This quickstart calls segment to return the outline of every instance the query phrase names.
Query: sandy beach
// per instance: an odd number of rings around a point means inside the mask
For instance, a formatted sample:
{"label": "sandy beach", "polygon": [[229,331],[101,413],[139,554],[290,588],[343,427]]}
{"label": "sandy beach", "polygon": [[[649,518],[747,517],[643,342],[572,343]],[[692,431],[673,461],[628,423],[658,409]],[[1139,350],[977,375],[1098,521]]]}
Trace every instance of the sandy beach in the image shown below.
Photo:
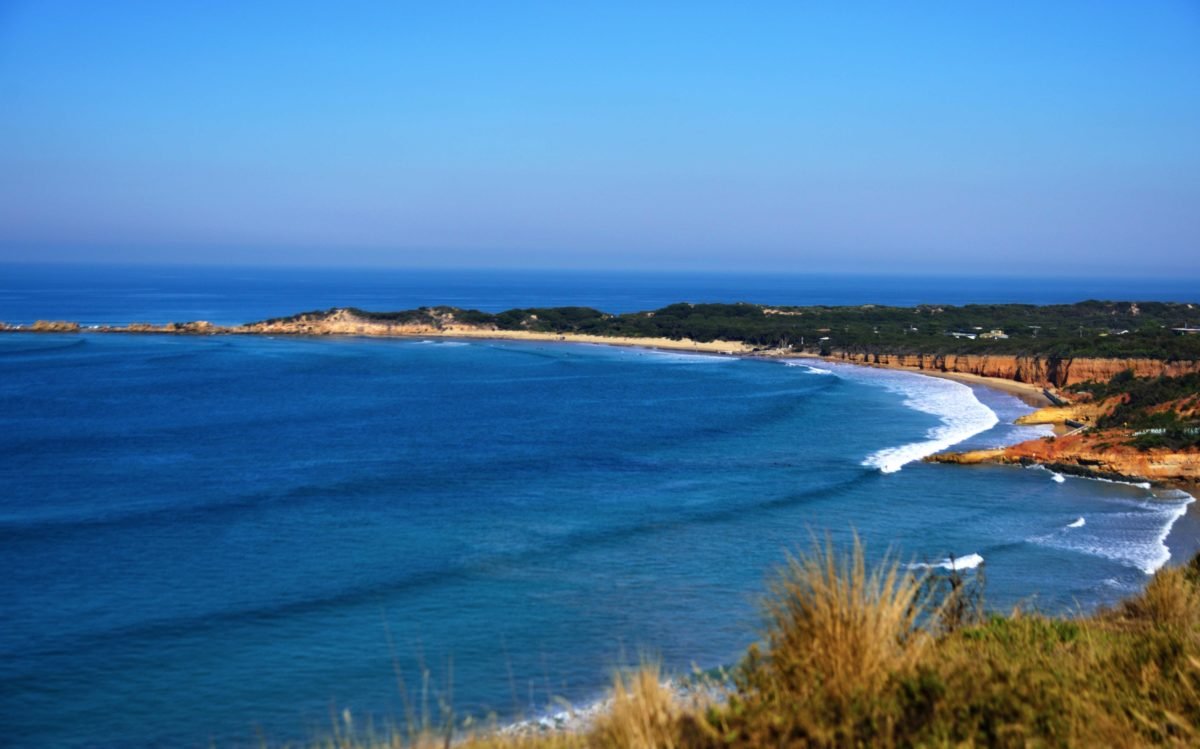
{"label": "sandy beach", "polygon": [[[1039,408],[1053,405],[1043,392],[1043,388],[1035,384],[1019,382],[1007,379],[965,373],[940,371],[927,369],[871,364],[853,363],[852,365],[905,371],[972,384],[984,385],[1016,396],[1029,405]],[[815,354],[796,352],[763,352],[754,355],[777,357],[784,356],[791,358],[808,358],[845,364],[852,364],[833,357],[825,357]]]}
{"label": "sandy beach", "polygon": [[[503,331],[463,328],[445,332],[411,334],[415,337],[562,342],[578,343],[726,355],[733,355],[757,358],[807,358],[845,363],[839,360],[808,353],[787,351],[776,349],[758,349],[745,343],[719,340],[704,342],[682,339],[601,336],[567,333],[545,333],[525,331]],[[1006,379],[963,373],[880,365],[853,364],[859,366],[893,369],[990,387],[1016,396],[1026,403],[1037,408],[1052,405],[1040,386]]]}
{"label": "sandy beach", "polygon": [[966,373],[943,372],[906,368],[896,368],[936,377],[953,380],[969,384],[978,384],[1006,392],[1019,398],[1026,403],[1037,408],[1054,405],[1045,395],[1042,388],[1036,385],[999,378],[988,377]]}
{"label": "sandy beach", "polygon": [[567,334],[521,331],[484,330],[468,328],[463,328],[434,333],[413,333],[407,337],[534,341],[580,343],[714,354],[731,355],[749,355],[754,353],[754,347],[740,342],[720,341],[700,342],[686,339],[620,337],[565,333]]}

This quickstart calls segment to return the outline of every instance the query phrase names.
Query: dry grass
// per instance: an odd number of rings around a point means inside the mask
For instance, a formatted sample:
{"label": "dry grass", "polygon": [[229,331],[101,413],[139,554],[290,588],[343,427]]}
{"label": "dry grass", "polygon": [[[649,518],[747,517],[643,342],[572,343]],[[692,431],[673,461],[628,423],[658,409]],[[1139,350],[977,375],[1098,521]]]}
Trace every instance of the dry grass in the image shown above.
{"label": "dry grass", "polygon": [[611,703],[607,713],[599,718],[589,738],[590,745],[608,747],[627,747],[631,749],[674,749],[682,745],[680,722],[684,712],[675,692],[664,686],[658,666],[645,666],[627,678],[618,676],[614,681]]}
{"label": "dry grass", "polygon": [[1200,589],[1190,577],[1187,568],[1163,569],[1151,579],[1142,595],[1128,601],[1123,606],[1125,616],[1133,620],[1152,622],[1155,626],[1186,631],[1200,620]]}
{"label": "dry grass", "polygon": [[781,740],[798,739],[820,743],[836,743],[861,733],[861,725],[888,719],[878,709],[881,695],[888,687],[891,674],[910,669],[930,642],[930,636],[915,625],[922,610],[920,579],[902,572],[894,559],[868,571],[862,546],[856,537],[849,554],[838,554],[827,539],[824,546],[815,541],[809,553],[789,560],[772,586],[766,605],[766,653],[752,648],[736,677],[737,692],[730,697],[730,710],[718,719],[720,733],[725,740],[771,745]]}
{"label": "dry grass", "polygon": [[769,667],[779,686],[789,690],[816,689],[841,702],[875,694],[888,673],[908,666],[917,658],[928,638],[914,626],[921,607],[918,600],[920,581],[910,574],[902,574],[896,561],[886,562],[868,573],[861,543],[855,538],[851,553],[839,557],[828,540],[823,547],[816,543],[811,554],[790,559],[772,588],[766,606],[768,625],[767,640],[771,653]]}
{"label": "dry grass", "polygon": [[[696,748],[782,746],[794,747],[1155,746],[1200,746],[1200,555],[1185,567],[1160,570],[1141,594],[1110,610],[1084,617],[1059,619],[1017,612],[976,621],[954,614],[954,627],[945,626],[945,608],[963,588],[959,585],[928,587],[891,561],[869,570],[860,544],[840,555],[827,542],[788,562],[770,588],[763,645],[749,649],[723,699],[707,705],[685,704],[662,683],[658,669],[650,667],[615,681],[611,709],[584,732],[518,736],[494,731],[455,735],[454,743],[478,749],[573,749],[577,747]],[[347,749],[447,746],[447,732],[428,730],[370,742],[343,735],[327,745]],[[928,590],[943,590],[941,600],[927,601]]]}

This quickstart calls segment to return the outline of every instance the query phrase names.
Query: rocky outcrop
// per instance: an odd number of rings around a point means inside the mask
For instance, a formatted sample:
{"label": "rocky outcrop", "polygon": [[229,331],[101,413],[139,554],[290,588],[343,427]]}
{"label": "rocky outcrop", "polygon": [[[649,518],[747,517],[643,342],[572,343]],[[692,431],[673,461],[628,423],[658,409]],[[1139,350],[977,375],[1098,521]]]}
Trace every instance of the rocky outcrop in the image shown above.
{"label": "rocky outcrop", "polygon": [[892,354],[833,351],[828,358],[853,363],[922,371],[953,372],[1006,379],[1048,387],[1062,387],[1088,381],[1106,382],[1115,375],[1131,369],[1137,377],[1179,376],[1200,371],[1200,361],[1165,361],[1153,359],[1124,359],[1060,358],[1035,356],[926,354]]}
{"label": "rocky outcrop", "polygon": [[172,333],[210,334],[220,332],[226,332],[225,328],[213,325],[212,323],[205,321],[194,321],[183,323],[168,323],[162,327],[161,332]]}
{"label": "rocky outcrop", "polygon": [[29,328],[34,332],[79,332],[80,328],[79,324],[75,322],[38,320]]}
{"label": "rocky outcrop", "polygon": [[1053,406],[1045,407],[1021,416],[1016,419],[1015,423],[1021,425],[1056,424],[1065,424],[1073,422],[1077,424],[1090,424],[1111,412],[1122,399],[1118,397],[1098,402],[1091,402],[1073,403],[1063,406]]}
{"label": "rocky outcrop", "polygon": [[1112,441],[1129,438],[1128,433],[1107,430],[1103,432],[1032,440],[1003,448],[956,453],[944,453],[927,458],[928,462],[962,464],[1036,464],[1067,473],[1122,480],[1193,484],[1200,481],[1200,450],[1175,451],[1164,449],[1139,450]]}

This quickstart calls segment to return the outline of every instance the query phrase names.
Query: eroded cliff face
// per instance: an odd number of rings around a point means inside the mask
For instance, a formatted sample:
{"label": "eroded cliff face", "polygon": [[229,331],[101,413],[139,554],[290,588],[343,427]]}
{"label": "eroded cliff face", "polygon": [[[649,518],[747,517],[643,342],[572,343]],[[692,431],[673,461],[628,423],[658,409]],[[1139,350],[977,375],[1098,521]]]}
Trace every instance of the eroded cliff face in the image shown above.
{"label": "eroded cliff face", "polygon": [[1039,464],[1069,472],[1100,477],[1191,484],[1200,481],[1200,450],[1175,451],[1164,449],[1141,451],[1133,447],[1114,443],[1114,439],[1128,439],[1128,433],[1107,430],[1102,433],[1065,436],[1054,439],[1036,439],[1003,448],[957,453],[945,453],[929,457],[930,462],[965,464],[993,463],[1002,464]]}
{"label": "eroded cliff face", "polygon": [[1068,422],[1085,423],[1091,423],[1108,414],[1122,401],[1124,397],[1115,397],[1099,402],[1089,402],[1075,403],[1065,406],[1049,406],[1021,416],[1016,419],[1015,423],[1021,425],[1054,424],[1064,424]]}
{"label": "eroded cliff face", "polygon": [[1062,387],[1091,380],[1105,382],[1115,375],[1131,369],[1137,377],[1178,376],[1200,371],[1200,361],[1176,361],[1172,362],[1150,359],[1092,359],[1088,358],[1062,359],[1035,356],[981,355],[870,354],[854,352],[833,351],[830,358],[847,362],[905,369],[961,373],[1006,379],[1048,387]]}

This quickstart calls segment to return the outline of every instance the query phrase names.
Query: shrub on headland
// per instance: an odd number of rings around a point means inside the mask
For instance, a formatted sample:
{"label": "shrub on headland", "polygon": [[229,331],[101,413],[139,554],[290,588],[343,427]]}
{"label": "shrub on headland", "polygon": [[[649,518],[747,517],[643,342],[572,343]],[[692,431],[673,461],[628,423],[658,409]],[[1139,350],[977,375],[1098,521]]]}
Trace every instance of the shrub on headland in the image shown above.
{"label": "shrub on headland", "polygon": [[857,542],[849,553],[838,554],[826,544],[788,562],[775,581],[765,607],[766,629],[761,646],[752,647],[721,694],[706,704],[685,703],[661,684],[656,668],[618,679],[608,709],[584,731],[569,733],[458,732],[430,729],[367,742],[341,735],[324,745],[341,749],[412,746],[523,747],[549,749],[564,747],[715,747],[1106,746],[1200,746],[1200,554],[1184,567],[1159,570],[1142,593],[1116,607],[1067,620],[1023,612],[983,617],[946,616],[947,606],[961,613],[961,584],[929,586],[890,561],[869,570]]}

